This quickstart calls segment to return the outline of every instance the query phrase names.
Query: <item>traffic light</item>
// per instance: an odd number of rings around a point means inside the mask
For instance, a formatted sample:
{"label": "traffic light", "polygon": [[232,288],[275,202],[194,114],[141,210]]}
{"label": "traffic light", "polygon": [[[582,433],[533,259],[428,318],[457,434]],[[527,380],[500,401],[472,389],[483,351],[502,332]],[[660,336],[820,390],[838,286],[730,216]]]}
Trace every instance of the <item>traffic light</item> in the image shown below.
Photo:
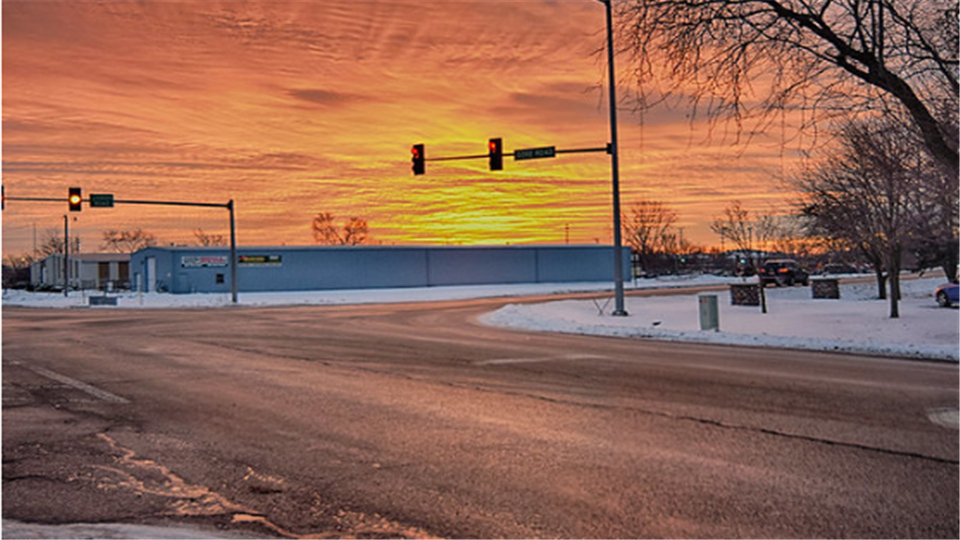
{"label": "traffic light", "polygon": [[489,160],[490,170],[495,171],[503,169],[503,159],[502,138],[491,138],[489,141]]}
{"label": "traffic light", "polygon": [[425,174],[425,153],[424,144],[417,144],[412,147],[412,168],[414,175],[421,175]]}
{"label": "traffic light", "polygon": [[76,211],[82,211],[82,199],[81,188],[75,187],[70,187],[68,190],[68,199],[69,209],[71,212]]}

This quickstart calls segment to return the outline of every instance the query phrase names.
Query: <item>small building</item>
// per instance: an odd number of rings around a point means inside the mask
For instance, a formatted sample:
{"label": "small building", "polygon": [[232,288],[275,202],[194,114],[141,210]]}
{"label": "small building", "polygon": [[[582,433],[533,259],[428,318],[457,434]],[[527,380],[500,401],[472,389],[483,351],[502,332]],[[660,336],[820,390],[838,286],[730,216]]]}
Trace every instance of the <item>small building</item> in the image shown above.
{"label": "small building", "polygon": [[[613,247],[600,245],[532,245],[528,246],[315,246],[293,247],[245,247],[237,249],[237,290],[244,292],[417,287],[457,285],[608,281],[613,279]],[[231,291],[230,250],[224,247],[174,247],[147,247],[132,255],[130,265],[132,286],[146,292],[207,293]],[[630,251],[626,246],[623,250],[623,277],[629,279]]]}
{"label": "small building", "polygon": [[[72,254],[69,259],[69,282],[71,288],[104,290],[111,289],[124,289],[130,287],[130,254],[114,253],[102,253],[98,254]],[[31,264],[30,273],[30,284],[35,289],[62,289],[65,285],[63,255],[57,252]]]}

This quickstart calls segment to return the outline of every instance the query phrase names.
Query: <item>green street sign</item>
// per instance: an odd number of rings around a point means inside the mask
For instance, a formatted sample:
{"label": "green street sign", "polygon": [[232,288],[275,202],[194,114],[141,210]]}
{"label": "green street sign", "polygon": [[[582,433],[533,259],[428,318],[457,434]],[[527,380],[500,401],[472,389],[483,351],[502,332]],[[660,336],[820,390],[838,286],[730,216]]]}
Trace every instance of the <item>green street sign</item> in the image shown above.
{"label": "green street sign", "polygon": [[114,207],[114,198],[113,194],[91,194],[89,197],[89,203],[90,207]]}
{"label": "green street sign", "polygon": [[514,159],[517,160],[536,159],[543,158],[553,158],[557,154],[554,146],[545,147],[526,149],[514,150]]}

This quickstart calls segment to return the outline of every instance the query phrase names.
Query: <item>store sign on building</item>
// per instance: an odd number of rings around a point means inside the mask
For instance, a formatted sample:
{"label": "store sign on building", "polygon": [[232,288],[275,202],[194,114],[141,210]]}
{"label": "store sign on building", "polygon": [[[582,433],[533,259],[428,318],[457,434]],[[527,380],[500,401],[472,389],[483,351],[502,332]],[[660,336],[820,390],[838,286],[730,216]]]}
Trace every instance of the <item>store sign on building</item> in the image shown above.
{"label": "store sign on building", "polygon": [[274,267],[278,267],[282,266],[282,257],[279,255],[240,255],[238,258],[238,265],[243,266]]}
{"label": "store sign on building", "polygon": [[185,268],[225,267],[228,266],[228,257],[224,256],[183,256],[181,259],[181,266]]}

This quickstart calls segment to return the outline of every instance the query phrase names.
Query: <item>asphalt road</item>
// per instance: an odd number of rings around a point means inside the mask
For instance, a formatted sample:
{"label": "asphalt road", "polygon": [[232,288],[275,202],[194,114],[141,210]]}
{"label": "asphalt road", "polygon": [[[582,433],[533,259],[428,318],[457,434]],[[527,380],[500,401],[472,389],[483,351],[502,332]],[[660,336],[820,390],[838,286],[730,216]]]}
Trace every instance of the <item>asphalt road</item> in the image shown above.
{"label": "asphalt road", "polygon": [[484,300],[441,304],[198,310],[3,310],[3,518],[42,523],[107,522],[190,524],[238,535],[317,537],[958,537],[958,367],[954,365],[802,352],[527,333],[484,327],[474,318],[503,301]]}

